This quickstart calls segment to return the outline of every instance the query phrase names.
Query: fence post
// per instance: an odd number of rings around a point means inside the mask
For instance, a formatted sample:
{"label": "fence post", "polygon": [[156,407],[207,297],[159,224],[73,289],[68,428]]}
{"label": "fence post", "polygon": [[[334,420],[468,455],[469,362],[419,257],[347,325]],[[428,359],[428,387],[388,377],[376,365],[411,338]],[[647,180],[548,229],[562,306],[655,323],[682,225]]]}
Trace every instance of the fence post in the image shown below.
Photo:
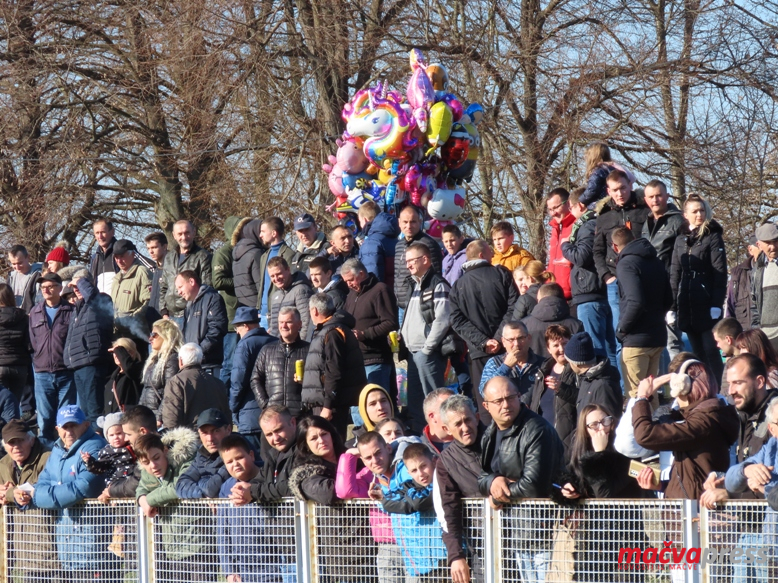
{"label": "fence post", "polygon": [[501,583],[502,579],[501,558],[502,558],[501,511],[494,510],[489,503],[489,498],[483,500],[484,526],[484,575],[485,583]]}
{"label": "fence post", "polygon": [[10,544],[10,532],[8,515],[10,511],[8,505],[3,505],[2,512],[2,524],[0,524],[0,532],[2,535],[2,546],[0,546],[0,581],[10,581],[10,569],[8,548]]}
{"label": "fence post", "polygon": [[[682,515],[683,533],[683,538],[684,548],[688,549],[695,548],[701,548],[699,526],[699,505],[698,500],[684,500]],[[692,570],[685,571],[685,583],[701,583],[702,579],[702,573],[700,568]]]}
{"label": "fence post", "polygon": [[138,557],[138,579],[139,583],[152,583],[151,569],[150,562],[153,561],[153,550],[148,526],[148,522],[142,508],[138,505],[136,516],[136,522],[138,541],[137,547]]}
{"label": "fence post", "polygon": [[313,517],[313,503],[302,500],[295,500],[295,521],[294,525],[295,535],[297,581],[303,583],[315,583],[318,579],[318,573],[316,553],[315,524]]}

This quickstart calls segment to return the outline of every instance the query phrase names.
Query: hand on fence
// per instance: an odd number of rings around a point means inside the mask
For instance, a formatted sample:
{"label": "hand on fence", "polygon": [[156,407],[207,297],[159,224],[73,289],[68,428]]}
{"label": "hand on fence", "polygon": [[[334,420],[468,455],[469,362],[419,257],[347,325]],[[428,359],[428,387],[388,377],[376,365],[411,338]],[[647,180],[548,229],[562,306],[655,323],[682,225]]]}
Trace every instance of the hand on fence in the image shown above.
{"label": "hand on fence", "polygon": [[230,500],[234,506],[242,506],[250,503],[252,500],[250,489],[250,484],[246,482],[238,482],[231,488]]}
{"label": "hand on fence", "polygon": [[98,497],[97,500],[104,504],[108,504],[111,497],[108,486],[103,491]]}
{"label": "hand on fence", "polygon": [[562,494],[565,498],[572,499],[576,499],[580,498],[580,494],[577,492],[575,487],[571,483],[566,483],[560,490]]}
{"label": "hand on fence", "polygon": [[158,513],[158,509],[149,505],[146,499],[146,496],[142,496],[137,500],[144,513],[148,518],[154,518]]}
{"label": "hand on fence", "polygon": [[726,489],[722,488],[716,488],[712,489],[706,489],[703,493],[700,499],[700,504],[705,508],[712,510],[716,509],[718,502],[724,501],[728,499],[728,495]]}
{"label": "hand on fence", "polygon": [[451,575],[453,583],[470,583],[470,569],[465,558],[457,559],[451,563]]}
{"label": "hand on fence", "polygon": [[509,503],[510,501],[510,483],[506,477],[499,476],[493,480],[490,489],[490,493],[492,497],[496,502]]}
{"label": "hand on fence", "polygon": [[9,481],[4,484],[0,485],[0,505],[6,503],[6,496],[8,491],[14,488],[14,484]]}
{"label": "hand on fence", "polygon": [[19,488],[14,489],[14,498],[17,504],[22,507],[27,505],[31,502],[32,498],[32,493],[26,491]]}

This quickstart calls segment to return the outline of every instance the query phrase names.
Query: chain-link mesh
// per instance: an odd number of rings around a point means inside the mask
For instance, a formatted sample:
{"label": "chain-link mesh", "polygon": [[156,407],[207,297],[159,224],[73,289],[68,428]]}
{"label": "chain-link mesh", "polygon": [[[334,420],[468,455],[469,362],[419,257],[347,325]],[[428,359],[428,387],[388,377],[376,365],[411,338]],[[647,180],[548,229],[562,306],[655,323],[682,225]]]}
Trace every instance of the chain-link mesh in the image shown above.
{"label": "chain-link mesh", "polygon": [[702,545],[711,559],[704,568],[710,582],[727,583],[778,581],[778,513],[770,508],[765,501],[744,501],[723,502],[713,512],[702,508]]}
{"label": "chain-link mesh", "polygon": [[590,501],[574,508],[558,506],[549,501],[527,501],[517,505],[503,508],[500,519],[502,579],[506,583],[544,581],[548,583],[562,583],[572,581],[652,581],[656,583],[670,581],[669,567],[662,565],[639,566],[633,571],[629,565],[619,565],[619,556],[622,548],[663,548],[665,541],[673,541],[673,547],[682,547],[682,506],[680,501],[626,501],[611,500],[607,501]]}
{"label": "chain-link mesh", "polygon": [[6,543],[6,559],[5,572],[10,583],[64,581],[75,583],[101,581],[121,583],[138,580],[137,531],[136,506],[134,500],[117,500],[107,505],[92,500],[63,510],[19,509],[7,505],[4,509],[4,539]]}
{"label": "chain-link mesh", "polygon": [[159,509],[159,514],[154,518],[152,539],[153,555],[152,568],[157,582],[212,582],[223,581],[230,575],[238,575],[243,583],[294,583],[296,579],[296,564],[293,502],[261,506],[254,503],[235,507],[228,499],[185,501]]}

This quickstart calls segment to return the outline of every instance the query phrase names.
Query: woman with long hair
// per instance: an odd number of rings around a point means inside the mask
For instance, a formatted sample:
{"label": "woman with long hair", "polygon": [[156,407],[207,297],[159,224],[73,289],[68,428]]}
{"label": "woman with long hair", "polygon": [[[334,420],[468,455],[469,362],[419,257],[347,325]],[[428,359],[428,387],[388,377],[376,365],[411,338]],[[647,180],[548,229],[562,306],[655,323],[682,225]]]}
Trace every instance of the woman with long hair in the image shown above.
{"label": "woman with long hair", "polygon": [[112,354],[116,367],[106,384],[104,396],[104,415],[120,412],[124,412],[127,408],[138,404],[141,395],[143,363],[134,341],[128,338],[119,338],[113,342],[112,346],[109,350]]}
{"label": "woman with long hair", "polygon": [[734,345],[739,352],[752,354],[764,362],[768,372],[768,388],[778,388],[778,353],[762,329],[750,329],[742,332],[736,339]]}
{"label": "woman with long hair", "polygon": [[516,286],[520,294],[520,298],[516,302],[513,315],[513,320],[520,320],[530,314],[537,303],[537,294],[542,284],[556,282],[554,274],[549,271],[547,271],[543,263],[537,260],[532,260],[524,265],[516,267],[513,272],[513,278]]}
{"label": "woman with long hair", "polygon": [[686,333],[692,348],[692,352],[711,369],[717,381],[723,377],[723,363],[711,328],[721,319],[727,286],[727,262],[722,227],[713,219],[710,204],[699,195],[691,194],[683,204],[684,216],[688,224],[687,233],[676,238],[671,267],[670,280],[674,302],[668,317],[668,323],[672,324],[677,321],[679,328]]}
{"label": "woman with long hair", "polygon": [[588,146],[584,153],[586,187],[579,200],[583,204],[590,208],[600,200],[607,196],[607,176],[614,170],[621,170],[626,173],[631,185],[635,183],[635,176],[621,165],[613,161],[609,147],[604,142],[597,142]]}
{"label": "woman with long hair", "polygon": [[28,317],[24,310],[16,307],[16,301],[12,288],[4,283],[0,283],[0,383],[11,391],[19,402],[20,401],[27,381],[31,361]]}
{"label": "woman with long hair", "polygon": [[313,500],[323,505],[330,505],[338,500],[335,491],[335,481],[339,457],[346,451],[342,439],[332,424],[322,417],[314,415],[302,419],[297,427],[297,451],[295,466],[289,479],[290,489],[298,499]]}
{"label": "woman with long hair", "polygon": [[183,344],[183,337],[177,324],[172,320],[161,319],[154,323],[149,339],[150,347],[150,353],[143,371],[143,387],[139,404],[146,406],[153,411],[159,420],[161,415],[159,410],[167,381],[179,372],[178,351]]}

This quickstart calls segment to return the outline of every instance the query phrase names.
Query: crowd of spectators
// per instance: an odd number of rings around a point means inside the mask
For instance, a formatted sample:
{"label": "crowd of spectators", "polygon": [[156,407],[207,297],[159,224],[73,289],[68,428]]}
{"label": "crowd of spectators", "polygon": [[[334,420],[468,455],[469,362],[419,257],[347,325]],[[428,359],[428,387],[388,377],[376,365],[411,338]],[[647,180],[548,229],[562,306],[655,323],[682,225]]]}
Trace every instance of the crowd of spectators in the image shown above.
{"label": "crowd of spectators", "polygon": [[[370,535],[377,546],[374,567],[381,582],[483,579],[483,565],[463,533],[462,498],[487,497],[495,508],[526,498],[549,498],[568,505],[585,498],[656,497],[698,499],[709,508],[728,498],[765,499],[778,512],[778,261],[778,224],[762,223],[748,241],[748,258],[729,273],[722,229],[706,200],[694,194],[675,207],[662,180],[652,180],[636,191],[634,176],[612,160],[606,145],[587,149],[587,188],[552,190],[546,198],[551,236],[545,265],[517,243],[513,225],[501,220],[491,229],[491,241],[467,239],[457,225],[445,226],[440,242],[424,232],[424,210],[408,205],[395,216],[368,202],[359,209],[359,233],[341,224],[325,235],[308,212],[294,218],[296,248],[279,217],[225,219],[225,243],[213,253],[197,244],[197,227],[185,219],[172,225],[175,250],[162,231],[146,236],[147,259],[129,239],[118,239],[109,218],[93,223],[96,250],[87,266],[72,265],[66,248],[56,247],[37,265],[20,244],[6,252],[13,271],[0,288],[0,418],[5,456],[0,462],[0,499],[21,509],[40,527],[43,509],[54,510],[56,526],[49,548],[62,580],[94,580],[117,560],[99,540],[87,516],[72,510],[81,500],[131,497],[162,525],[163,569],[183,581],[216,581],[217,563],[228,581],[279,580],[295,568],[281,562],[252,563],[250,556],[280,556],[286,541],[266,535],[274,516],[262,506],[289,496],[329,505],[351,498],[371,498]],[[538,522],[539,541],[519,548],[514,559],[523,581],[542,581],[549,558],[547,527]],[[180,499],[225,498],[231,503],[219,507],[215,538],[206,535],[211,517],[160,511]],[[333,580],[349,580],[342,564],[324,568]],[[633,460],[646,462],[635,477],[628,473]],[[407,385],[398,381],[398,363],[405,363]],[[23,567],[34,575],[44,568],[38,563]],[[348,527],[338,535],[346,543],[353,534]],[[74,546],[68,538],[77,531],[82,544]]]}

